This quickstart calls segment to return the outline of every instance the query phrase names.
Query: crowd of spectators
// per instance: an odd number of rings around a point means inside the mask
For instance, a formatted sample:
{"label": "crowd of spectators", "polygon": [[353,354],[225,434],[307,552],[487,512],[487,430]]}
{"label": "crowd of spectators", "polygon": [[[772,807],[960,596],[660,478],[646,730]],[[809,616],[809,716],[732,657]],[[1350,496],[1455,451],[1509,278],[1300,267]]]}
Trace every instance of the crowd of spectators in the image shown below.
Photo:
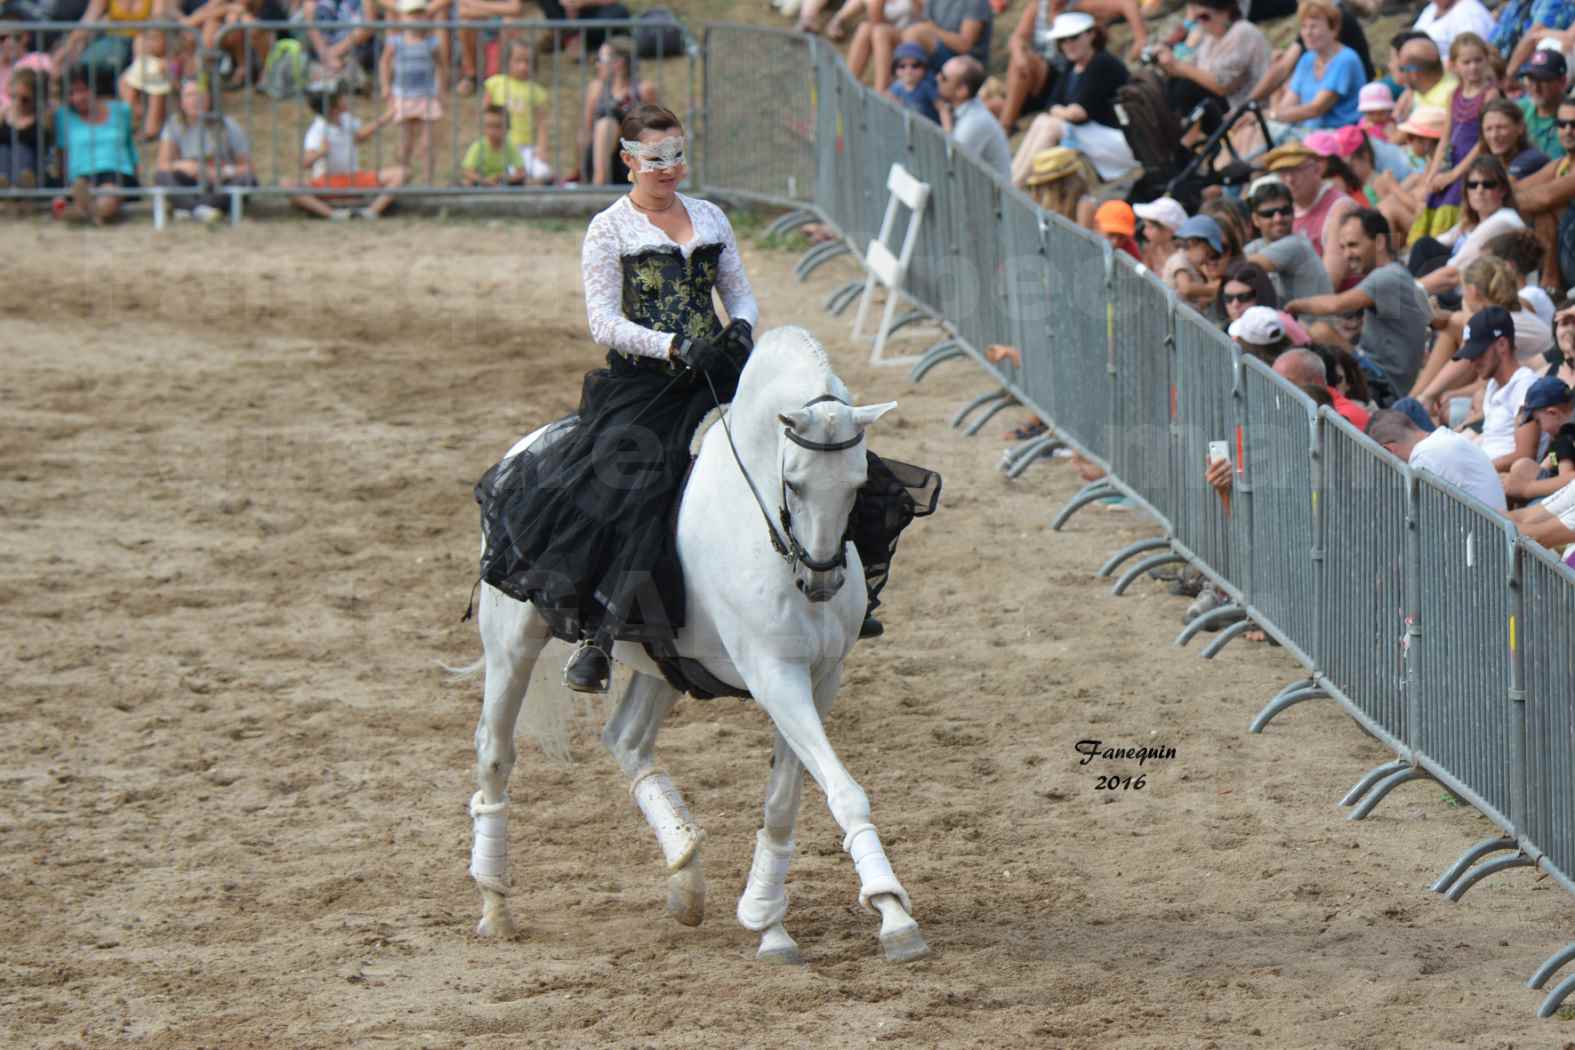
{"label": "crowd of spectators", "polygon": [[[576,20],[630,18],[627,7],[574,0],[531,0],[541,16],[571,23],[531,41],[523,30],[487,25],[482,20],[532,17],[523,0],[56,0],[28,10],[29,20],[79,24],[69,32],[22,31],[17,0],[0,3],[0,190],[57,187],[54,216],[101,224],[119,218],[132,190],[161,185],[176,215],[213,221],[229,203],[228,187],[257,185],[247,131],[212,105],[221,93],[264,92],[302,105],[310,125],[300,146],[300,178],[281,178],[303,191],[293,202],[322,217],[377,217],[393,203],[387,191],[409,184],[437,185],[433,129],[447,116],[480,131],[451,177],[461,185],[503,187],[530,184],[615,184],[628,178],[617,147],[617,126],[630,107],[659,100],[655,83],[635,77],[636,39],[599,27],[571,28]],[[587,59],[583,113],[556,167],[549,140],[551,92],[533,77],[534,59],[542,50],[557,50],[569,63]],[[360,167],[355,147],[386,128],[391,130],[393,163],[374,170]],[[119,23],[178,21],[190,32],[115,28]],[[421,23],[453,19],[478,25],[453,31],[424,28]],[[380,112],[364,121],[351,112],[359,95]],[[226,111],[250,110],[249,100],[225,98]],[[376,34],[367,22],[408,23]],[[499,113],[506,127],[501,144],[492,132]]]}

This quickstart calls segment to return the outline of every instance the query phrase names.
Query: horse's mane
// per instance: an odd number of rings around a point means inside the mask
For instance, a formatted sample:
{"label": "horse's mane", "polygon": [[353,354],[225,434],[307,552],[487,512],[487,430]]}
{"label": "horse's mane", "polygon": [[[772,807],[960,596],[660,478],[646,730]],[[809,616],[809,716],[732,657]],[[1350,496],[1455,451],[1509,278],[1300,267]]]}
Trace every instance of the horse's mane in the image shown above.
{"label": "horse's mane", "polygon": [[762,383],[770,383],[774,396],[779,386],[786,400],[801,404],[821,394],[831,394],[846,402],[850,399],[849,391],[837,375],[825,350],[806,329],[796,326],[784,326],[768,330],[761,336],[740,379],[738,399],[742,401],[756,394]]}

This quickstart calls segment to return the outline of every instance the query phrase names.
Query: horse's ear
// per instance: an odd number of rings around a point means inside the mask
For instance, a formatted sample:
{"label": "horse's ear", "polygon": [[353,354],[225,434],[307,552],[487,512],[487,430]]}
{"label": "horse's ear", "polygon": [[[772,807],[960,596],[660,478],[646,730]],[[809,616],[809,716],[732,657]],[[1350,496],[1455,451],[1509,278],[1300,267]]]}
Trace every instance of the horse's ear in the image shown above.
{"label": "horse's ear", "polygon": [[801,431],[808,428],[812,422],[812,417],[808,409],[798,409],[779,414],[779,421],[785,426],[794,431]]}
{"label": "horse's ear", "polygon": [[897,402],[889,402],[881,404],[866,406],[857,406],[852,409],[853,420],[860,430],[867,428],[888,412],[896,408]]}

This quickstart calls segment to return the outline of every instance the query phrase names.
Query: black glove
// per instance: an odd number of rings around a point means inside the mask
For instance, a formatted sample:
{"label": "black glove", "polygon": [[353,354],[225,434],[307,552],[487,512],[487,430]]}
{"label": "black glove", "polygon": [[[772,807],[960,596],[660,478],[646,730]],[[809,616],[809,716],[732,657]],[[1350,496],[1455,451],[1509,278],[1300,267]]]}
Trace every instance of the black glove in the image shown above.
{"label": "black glove", "polygon": [[680,341],[674,356],[680,362],[690,369],[708,374],[727,363],[727,354],[723,347],[717,343],[708,340],[684,338]]}
{"label": "black glove", "polygon": [[724,330],[719,341],[728,351],[736,355],[741,363],[746,360],[754,345],[751,325],[747,320],[735,319]]}

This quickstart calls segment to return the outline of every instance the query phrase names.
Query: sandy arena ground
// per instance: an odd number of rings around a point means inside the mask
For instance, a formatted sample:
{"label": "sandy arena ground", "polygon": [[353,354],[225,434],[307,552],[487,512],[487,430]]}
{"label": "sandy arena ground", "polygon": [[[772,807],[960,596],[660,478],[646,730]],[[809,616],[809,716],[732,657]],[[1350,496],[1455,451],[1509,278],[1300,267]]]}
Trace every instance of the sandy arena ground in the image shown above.
{"label": "sandy arena ground", "polygon": [[[409,220],[366,228],[260,221],[234,231],[72,231],[35,223],[3,225],[0,507],[5,535],[0,763],[0,1045],[7,1047],[689,1047],[894,1045],[1215,1048],[1575,1047],[1571,1020],[1537,1021],[1524,978],[1575,932],[1575,901],[1525,870],[1495,877],[1452,906],[1424,886],[1490,826],[1428,781],[1404,786],[1364,824],[1347,823],[1335,800],[1387,754],[1330,704],[1300,706],[1257,738],[1245,733],[1250,716],[1298,670],[1281,651],[1238,642],[1213,664],[1171,646],[1184,602],[1147,580],[1118,600],[1091,573],[1108,551],[1150,531],[1131,514],[1090,508],[1057,536],[1046,520],[1076,486],[1067,466],[1045,463],[1015,483],[996,472],[1005,416],[971,441],[947,429],[947,414],[984,384],[966,365],[948,365],[915,390],[901,370],[872,371],[818,304],[847,270],[796,283],[789,253],[745,248],[767,323],[802,322],[818,333],[864,400],[901,400],[877,447],[945,472],[945,508],[906,538],[888,597],[886,638],[856,650],[829,733],[874,802],[874,816],[935,953],[906,969],[885,965],[821,794],[807,791],[788,920],[808,965],[767,969],[732,916],[757,828],[771,734],[762,713],[739,701],[685,702],[664,734],[663,757],[709,835],[710,917],[695,931],[665,918],[661,857],[586,716],[569,766],[526,749],[512,783],[516,942],[477,941],[478,900],[466,871],[478,683],[450,684],[436,667],[478,655],[474,624],[461,623],[478,548],[471,483],[519,434],[573,405],[581,372],[595,364],[578,288],[578,225]],[[1174,746],[1176,758],[1147,764],[1144,790],[1096,791],[1095,776],[1137,767],[1081,764],[1075,742]]]}

